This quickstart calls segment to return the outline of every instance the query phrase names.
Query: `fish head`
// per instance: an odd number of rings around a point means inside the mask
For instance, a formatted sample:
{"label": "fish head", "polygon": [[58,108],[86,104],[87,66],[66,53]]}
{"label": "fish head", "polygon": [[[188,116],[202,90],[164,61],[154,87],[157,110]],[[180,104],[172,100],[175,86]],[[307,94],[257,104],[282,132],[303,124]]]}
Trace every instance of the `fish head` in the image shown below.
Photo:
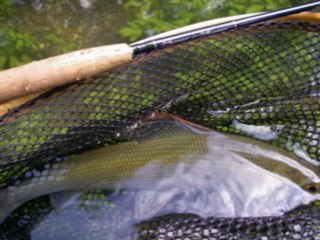
{"label": "fish head", "polygon": [[304,190],[312,194],[320,194],[320,182],[316,182],[310,181],[311,182],[307,182],[302,186]]}

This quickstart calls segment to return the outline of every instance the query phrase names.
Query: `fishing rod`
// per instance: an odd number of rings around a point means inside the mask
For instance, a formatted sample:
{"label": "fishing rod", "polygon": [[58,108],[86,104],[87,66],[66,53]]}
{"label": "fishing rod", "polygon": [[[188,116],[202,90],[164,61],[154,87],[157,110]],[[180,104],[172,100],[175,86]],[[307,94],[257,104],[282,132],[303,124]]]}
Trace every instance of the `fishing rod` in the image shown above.
{"label": "fishing rod", "polygon": [[[19,98],[24,96],[24,103],[29,95],[49,90],[55,87],[70,83],[93,76],[122,65],[137,56],[144,53],[174,45],[189,40],[199,38],[213,34],[231,30],[250,25],[310,10],[320,6],[320,1],[315,2],[276,11],[253,15],[243,18],[236,16],[237,20],[228,21],[223,23],[210,25],[205,27],[201,26],[194,29],[170,35],[163,37],[163,34],[130,45],[126,44],[119,44],[104,46],[81,50],[33,62],[17,67],[0,72],[0,103],[5,103],[0,106],[0,116],[9,110],[11,106],[18,106]],[[9,100],[14,100],[15,105],[10,105],[12,101]],[[320,22],[320,18],[317,14],[317,21]]]}
{"label": "fishing rod", "polygon": [[137,55],[142,53],[149,52],[156,49],[160,49],[190,40],[192,40],[214,34],[232,30],[243,27],[282,17],[314,9],[315,7],[320,6],[320,1],[310,3],[271,12],[268,12],[255,15],[252,16],[230,21],[223,23],[205,27],[165,37],[155,39],[137,44],[131,44],[130,46],[134,48],[134,54]]}

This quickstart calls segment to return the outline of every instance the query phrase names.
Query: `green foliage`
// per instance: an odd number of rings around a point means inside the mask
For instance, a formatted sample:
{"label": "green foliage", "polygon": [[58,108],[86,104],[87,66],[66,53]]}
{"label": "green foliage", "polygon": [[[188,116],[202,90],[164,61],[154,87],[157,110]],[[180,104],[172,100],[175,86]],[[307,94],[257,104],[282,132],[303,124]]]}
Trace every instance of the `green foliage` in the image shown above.
{"label": "green foliage", "polygon": [[5,19],[13,13],[14,9],[12,5],[12,0],[0,0],[0,22]]}
{"label": "green foliage", "polygon": [[21,30],[16,26],[11,26],[9,22],[10,18],[16,14],[13,1],[9,0],[0,0],[0,56],[0,69],[12,67],[25,63],[30,62],[32,58],[30,57],[33,55],[38,55],[40,58],[39,52],[39,48],[36,43],[34,38],[28,33]]}
{"label": "green foliage", "polygon": [[18,29],[10,28],[2,28],[0,31],[0,69],[3,68],[13,67],[25,63],[30,62],[32,58],[31,59],[30,55],[34,55],[39,52],[39,48],[36,43],[33,37],[29,34]]}
{"label": "green foliage", "polygon": [[153,34],[169,30],[180,26],[184,26],[197,21],[211,18],[214,14],[213,10],[221,5],[221,1],[203,0],[184,1],[180,0],[162,1],[154,1],[146,0],[140,1],[134,0],[130,0],[125,3],[126,10],[134,12],[134,19],[128,23],[128,26],[121,29],[120,34],[128,38],[132,41],[147,35],[153,35]]}
{"label": "green foliage", "polygon": [[300,4],[309,1],[286,0],[279,1],[269,0],[265,1],[261,0],[208,0],[194,0],[190,1],[178,0],[152,1],[154,0],[128,0],[125,4],[125,9],[135,17],[132,20],[128,22],[128,26],[124,27],[119,31],[121,35],[130,39],[131,42],[141,38],[170,30],[175,28],[184,26],[205,20],[234,15],[272,10],[292,6],[296,4]]}
{"label": "green foliage", "polygon": [[[65,39],[58,33],[54,32],[46,26],[46,31],[43,31],[40,26],[33,28],[25,28],[24,19],[20,17],[22,11],[29,11],[26,7],[22,8],[15,3],[15,1],[9,0],[0,0],[0,69],[4,69],[13,67],[52,55],[46,51],[54,49],[57,53],[68,52],[76,48],[76,43],[72,42],[66,43]],[[30,16],[28,20],[33,21]]]}
{"label": "green foliage", "polygon": [[207,19],[211,17],[213,8],[220,6],[219,1],[213,4],[211,0],[197,0],[189,1],[173,0],[164,2],[162,1],[154,1],[144,0],[142,1],[130,0],[125,3],[125,8],[129,11],[135,12],[135,18],[127,24],[129,25],[121,29],[120,34],[128,38],[132,41],[137,39],[145,35],[152,35],[152,34],[169,30],[179,26],[184,26],[201,19]]}
{"label": "green foliage", "polygon": [[[158,1],[148,0],[126,0],[123,5],[101,0],[94,1],[92,8],[86,9],[81,8],[78,0],[62,1],[41,1],[42,10],[35,10],[33,1],[0,0],[0,70],[28,62],[77,49],[122,41],[126,38],[132,41],[161,32],[209,19],[238,14],[276,9],[306,2],[306,0],[283,0],[279,1],[269,0],[264,1],[260,0],[169,0]],[[118,39],[120,34],[123,39]]]}

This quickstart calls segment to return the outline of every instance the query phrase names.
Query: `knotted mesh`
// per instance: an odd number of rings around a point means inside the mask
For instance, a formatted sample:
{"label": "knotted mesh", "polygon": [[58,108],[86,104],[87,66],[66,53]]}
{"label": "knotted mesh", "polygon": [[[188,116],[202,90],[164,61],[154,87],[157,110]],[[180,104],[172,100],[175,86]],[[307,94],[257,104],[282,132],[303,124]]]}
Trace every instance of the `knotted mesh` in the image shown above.
{"label": "knotted mesh", "polygon": [[[124,66],[94,78],[50,91],[3,116],[0,125],[0,189],[20,184],[32,171],[41,171],[52,163],[64,160],[65,156],[101,146],[127,140],[120,134],[154,112],[166,112],[215,130],[248,136],[279,146],[315,164],[320,161],[320,67],[319,63],[320,45],[320,25],[306,22],[279,22],[267,22],[194,40],[139,56]],[[232,219],[224,220],[200,219],[191,215],[173,217],[166,226],[172,228],[176,228],[176,221],[192,225],[191,230],[195,227],[193,220],[204,229],[221,228],[212,226],[221,220],[225,226],[234,227],[245,231],[228,232],[229,236],[247,236],[250,227],[259,236],[272,226],[278,231],[283,226],[291,235],[292,216],[306,216],[293,220],[298,224],[309,227],[311,232],[310,236],[320,236],[319,223],[320,214],[317,207],[309,207],[280,217],[282,225],[276,224],[280,218],[257,219],[245,220]],[[40,203],[35,200],[18,209],[0,228],[5,237],[18,233],[9,226],[20,224],[25,227],[25,222],[32,218],[32,224],[36,224],[44,213],[37,209]],[[158,233],[150,230],[140,231],[141,235]],[[28,232],[28,228],[14,228]],[[191,220],[184,221],[189,216]]]}

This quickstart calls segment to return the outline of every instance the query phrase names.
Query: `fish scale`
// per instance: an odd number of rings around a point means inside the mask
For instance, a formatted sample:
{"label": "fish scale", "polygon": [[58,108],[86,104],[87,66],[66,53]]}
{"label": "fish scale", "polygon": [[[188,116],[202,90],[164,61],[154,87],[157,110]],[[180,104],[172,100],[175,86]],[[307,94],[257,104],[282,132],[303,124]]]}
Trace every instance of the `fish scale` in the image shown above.
{"label": "fish scale", "polygon": [[[320,199],[319,187],[320,182],[319,175],[311,170],[311,165],[288,152],[263,142],[235,135],[222,134],[214,131],[200,129],[196,129],[193,124],[176,120],[158,120],[144,123],[139,128],[143,128],[153,125],[158,131],[152,132],[143,139],[135,140],[133,136],[131,141],[91,150],[81,154],[72,156],[65,161],[52,166],[53,170],[47,169],[18,184],[0,192],[0,202],[2,206],[0,213],[2,220],[15,208],[27,201],[43,195],[66,191],[78,191],[92,189],[115,189],[119,187],[123,189],[131,189],[152,190],[158,183],[160,192],[166,191],[172,187],[180,188],[184,181],[189,182],[188,178],[198,176],[192,171],[202,171],[208,165],[215,173],[203,175],[204,179],[222,186],[236,186],[235,190],[228,190],[232,201],[238,198],[232,199],[232,194],[239,194],[237,187],[239,179],[233,182],[228,180],[236,177],[231,174],[237,166],[243,168],[240,170],[254,173],[257,168],[263,174],[278,176],[300,186],[302,191],[308,191],[307,184],[314,183]],[[167,124],[170,128],[162,130],[156,126],[160,124]],[[230,175],[223,175],[223,171]],[[139,129],[134,130],[139,134]],[[299,200],[302,205],[304,200]],[[269,194],[267,189],[265,196]],[[226,191],[221,188],[221,192]]]}

